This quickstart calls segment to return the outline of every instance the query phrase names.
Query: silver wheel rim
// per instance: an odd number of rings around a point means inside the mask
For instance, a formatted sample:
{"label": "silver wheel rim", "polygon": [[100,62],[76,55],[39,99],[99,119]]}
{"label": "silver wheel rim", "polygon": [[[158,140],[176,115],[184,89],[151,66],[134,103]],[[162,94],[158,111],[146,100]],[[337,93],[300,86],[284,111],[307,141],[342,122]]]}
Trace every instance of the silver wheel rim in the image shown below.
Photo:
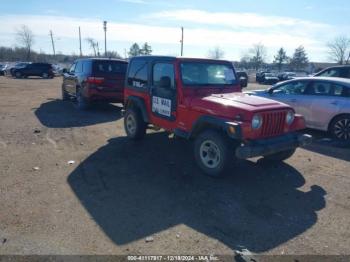
{"label": "silver wheel rim", "polygon": [[136,131],[136,121],[135,117],[131,114],[129,114],[126,119],[126,125],[128,132],[132,135],[134,135]]}
{"label": "silver wheel rim", "polygon": [[203,164],[208,168],[209,168],[213,169],[218,167],[220,163],[221,159],[221,154],[219,148],[214,142],[210,140],[207,140],[203,142],[200,147],[200,158]]}
{"label": "silver wheel rim", "polygon": [[44,73],[43,76],[43,78],[48,78],[48,74],[46,73]]}
{"label": "silver wheel rim", "polygon": [[344,118],[346,119],[342,119],[336,122],[334,126],[334,133],[337,138],[344,140],[349,140],[350,138],[350,119]]}
{"label": "silver wheel rim", "polygon": [[17,72],[16,75],[16,77],[19,77],[17,78],[21,77],[21,73]]}

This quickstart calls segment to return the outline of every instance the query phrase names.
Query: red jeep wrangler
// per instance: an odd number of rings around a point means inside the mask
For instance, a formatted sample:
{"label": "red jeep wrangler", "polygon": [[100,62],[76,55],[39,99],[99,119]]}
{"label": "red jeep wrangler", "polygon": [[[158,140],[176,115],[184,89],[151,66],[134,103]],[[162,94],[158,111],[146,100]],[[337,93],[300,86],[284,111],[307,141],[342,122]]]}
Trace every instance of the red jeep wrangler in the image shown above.
{"label": "red jeep wrangler", "polygon": [[132,139],[141,139],[150,125],[164,129],[179,137],[194,141],[194,152],[197,165],[207,174],[213,176],[219,176],[227,166],[231,158],[245,159],[260,156],[273,161],[282,161],[292,156],[298,146],[302,146],[310,143],[312,138],[308,135],[299,134],[295,131],[305,128],[304,117],[295,114],[292,108],[287,105],[271,100],[240,93],[241,89],[232,64],[228,61],[154,56],[133,57],[128,65],[126,85],[124,91],[125,107],[124,126],[128,137]]}

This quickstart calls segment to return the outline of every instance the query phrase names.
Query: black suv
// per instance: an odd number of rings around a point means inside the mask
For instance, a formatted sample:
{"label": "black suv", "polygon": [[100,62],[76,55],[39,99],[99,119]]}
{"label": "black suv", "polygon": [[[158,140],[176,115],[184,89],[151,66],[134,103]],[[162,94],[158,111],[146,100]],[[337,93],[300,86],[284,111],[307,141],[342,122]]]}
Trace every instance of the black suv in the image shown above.
{"label": "black suv", "polygon": [[97,101],[101,101],[117,103],[123,103],[124,99],[124,85],[126,72],[128,63],[126,61],[117,59],[88,58],[90,59],[80,59],[75,62],[68,71],[64,70],[63,72],[62,99],[66,100],[71,97],[75,98],[79,109],[86,109],[90,106],[91,102]]}
{"label": "black suv", "polygon": [[52,65],[47,63],[30,63],[22,66],[13,68],[11,72],[14,77],[19,78],[25,78],[31,76],[38,76],[46,79],[49,78],[53,78],[54,76]]}
{"label": "black suv", "polygon": [[316,77],[333,77],[348,78],[349,80],[350,76],[350,65],[345,65],[343,66],[336,66],[327,68],[319,72],[314,75]]}

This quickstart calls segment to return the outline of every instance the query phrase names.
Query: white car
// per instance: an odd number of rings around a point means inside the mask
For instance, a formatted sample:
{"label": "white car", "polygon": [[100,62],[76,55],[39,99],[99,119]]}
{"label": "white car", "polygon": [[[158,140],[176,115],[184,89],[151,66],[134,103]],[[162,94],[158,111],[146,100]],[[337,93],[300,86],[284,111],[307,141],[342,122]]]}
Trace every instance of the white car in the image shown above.
{"label": "white car", "polygon": [[270,98],[287,104],[293,107],[297,113],[305,117],[307,127],[330,132],[334,137],[341,140],[350,141],[350,79],[328,77],[303,77],[279,83],[266,90],[247,91],[248,94]]}

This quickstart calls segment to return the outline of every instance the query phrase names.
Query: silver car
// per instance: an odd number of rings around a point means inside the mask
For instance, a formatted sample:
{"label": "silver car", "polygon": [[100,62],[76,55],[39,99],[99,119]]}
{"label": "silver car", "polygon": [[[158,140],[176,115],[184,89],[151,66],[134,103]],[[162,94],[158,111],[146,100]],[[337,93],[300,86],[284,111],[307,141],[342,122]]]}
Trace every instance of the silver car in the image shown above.
{"label": "silver car", "polygon": [[270,98],[287,104],[293,107],[297,113],[305,117],[307,127],[330,132],[336,138],[342,140],[350,141],[350,79],[328,77],[303,77],[279,83],[266,90],[248,91],[249,94]]}

